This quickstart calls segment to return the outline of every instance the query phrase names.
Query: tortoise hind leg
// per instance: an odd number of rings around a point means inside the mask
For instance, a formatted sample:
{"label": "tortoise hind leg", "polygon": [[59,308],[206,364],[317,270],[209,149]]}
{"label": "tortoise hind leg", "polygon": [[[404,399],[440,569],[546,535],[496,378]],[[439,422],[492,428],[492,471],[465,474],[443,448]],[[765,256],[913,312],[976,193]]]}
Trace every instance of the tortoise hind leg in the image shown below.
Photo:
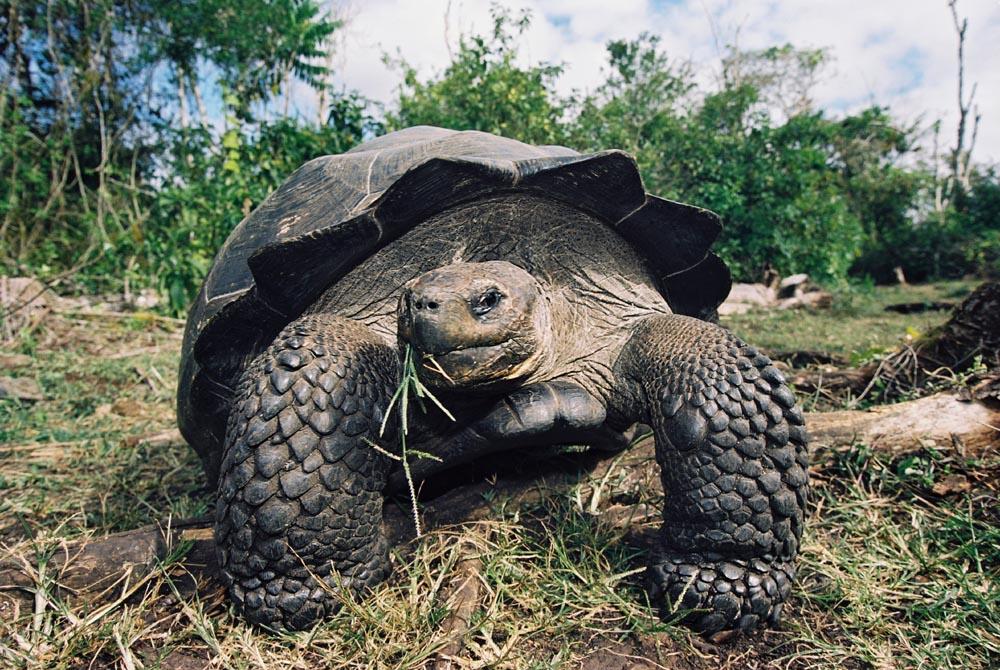
{"label": "tortoise hind leg", "polygon": [[684,623],[705,633],[734,628],[750,631],[760,623],[776,621],[790,593],[806,505],[808,456],[803,418],[781,376],[768,359],[724,329],[696,319],[674,315],[650,317],[638,327],[615,367],[621,393],[614,403],[624,415],[653,426],[665,498],[663,527],[647,573],[652,597],[668,616],[685,612]]}
{"label": "tortoise hind leg", "polygon": [[216,538],[223,577],[235,602],[249,621],[277,629],[303,629],[339,607],[338,591],[345,588],[355,593],[385,578],[389,570],[388,546],[382,531],[382,495],[391,461],[367,442],[375,440],[399,374],[397,354],[360,323],[329,315],[310,315],[290,324],[264,353],[245,370],[237,388],[228,424],[216,513]]}

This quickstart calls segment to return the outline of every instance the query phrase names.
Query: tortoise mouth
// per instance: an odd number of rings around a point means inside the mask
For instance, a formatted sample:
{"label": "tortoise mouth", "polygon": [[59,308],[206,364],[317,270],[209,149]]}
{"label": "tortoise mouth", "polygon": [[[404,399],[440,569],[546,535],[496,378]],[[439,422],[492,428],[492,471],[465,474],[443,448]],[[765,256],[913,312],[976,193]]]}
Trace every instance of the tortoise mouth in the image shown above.
{"label": "tortoise mouth", "polygon": [[440,389],[456,388],[469,389],[491,386],[520,378],[525,370],[533,367],[533,355],[524,353],[514,340],[508,339],[496,344],[459,347],[437,352],[423,352],[415,348],[418,374],[423,382],[429,386]]}

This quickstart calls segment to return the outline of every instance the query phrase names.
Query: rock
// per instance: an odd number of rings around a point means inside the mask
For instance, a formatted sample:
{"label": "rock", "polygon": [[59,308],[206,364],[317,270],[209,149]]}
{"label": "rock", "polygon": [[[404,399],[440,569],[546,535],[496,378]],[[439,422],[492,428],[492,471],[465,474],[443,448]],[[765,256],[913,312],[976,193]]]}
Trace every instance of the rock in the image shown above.
{"label": "rock", "polygon": [[833,295],[813,283],[807,274],[801,273],[787,277],[781,281],[777,292],[779,301],[777,305],[777,309],[795,309],[799,308],[828,309],[833,306]]}
{"label": "rock", "polygon": [[793,309],[798,308],[827,309],[833,307],[833,295],[812,283],[808,275],[803,273],[790,276],[780,282],[772,282],[775,287],[762,284],[734,284],[727,299],[717,310],[720,315],[742,314],[754,308],[771,309]]}
{"label": "rock", "polygon": [[791,275],[781,280],[778,287],[778,299],[782,299],[792,297],[798,293],[806,290],[812,285],[808,274],[800,273],[799,274]]}
{"label": "rock", "polygon": [[746,284],[738,283],[733,285],[729,295],[725,302],[718,309],[719,315],[742,314],[755,307],[768,308],[775,306],[777,296],[774,289],[763,284]]}
{"label": "rock", "polygon": [[129,301],[133,311],[144,311],[152,309],[162,303],[163,299],[161,295],[153,289],[143,289]]}
{"label": "rock", "polygon": [[777,308],[782,310],[787,309],[805,308],[820,309],[830,309],[833,305],[833,296],[829,292],[818,289],[785,299],[778,303]]}
{"label": "rock", "polygon": [[25,401],[36,401],[43,400],[44,396],[37,381],[31,378],[0,377],[0,398],[13,398]]}
{"label": "rock", "polygon": [[119,398],[112,403],[110,407],[110,412],[122,417],[131,418],[142,416],[148,412],[148,407],[143,403],[137,400],[129,398]]}

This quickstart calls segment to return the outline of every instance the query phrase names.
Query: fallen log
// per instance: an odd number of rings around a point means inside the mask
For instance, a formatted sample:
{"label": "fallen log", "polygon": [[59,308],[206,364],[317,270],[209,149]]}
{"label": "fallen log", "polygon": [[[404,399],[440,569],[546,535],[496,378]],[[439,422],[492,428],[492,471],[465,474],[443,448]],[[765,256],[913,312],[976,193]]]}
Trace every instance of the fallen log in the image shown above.
{"label": "fallen log", "polygon": [[943,393],[897,404],[874,407],[866,411],[850,410],[808,414],[807,418],[813,462],[817,462],[819,456],[823,450],[843,450],[862,443],[876,451],[898,454],[929,446],[957,451],[962,457],[980,457],[988,451],[1000,448],[1000,404],[975,400],[968,401],[950,393]]}
{"label": "fallen log", "polygon": [[[210,519],[174,521],[59,546],[32,555],[49,555],[42,570],[37,562],[7,560],[0,567],[0,611],[30,609],[44,571],[50,591],[68,599],[101,600],[110,592],[121,594],[122,586],[178,563],[185,578],[175,584],[182,598],[207,588],[220,591]],[[659,513],[644,503],[624,505],[610,500],[608,481],[615,480],[617,489],[655,486],[658,475],[651,440],[646,440],[627,452],[616,454],[597,452],[566,456],[529,468],[530,472],[468,483],[422,504],[421,514],[425,527],[431,529],[495,517],[500,505],[509,512],[571,490],[589,512],[618,527],[655,518]],[[860,443],[877,451],[896,455],[933,445],[939,449],[956,451],[961,457],[980,457],[1000,446],[1000,402],[964,401],[949,393],[867,410],[807,414],[814,462],[822,462],[825,452],[847,450]],[[402,500],[385,505],[385,527],[391,542],[397,545],[415,537],[408,501]]]}

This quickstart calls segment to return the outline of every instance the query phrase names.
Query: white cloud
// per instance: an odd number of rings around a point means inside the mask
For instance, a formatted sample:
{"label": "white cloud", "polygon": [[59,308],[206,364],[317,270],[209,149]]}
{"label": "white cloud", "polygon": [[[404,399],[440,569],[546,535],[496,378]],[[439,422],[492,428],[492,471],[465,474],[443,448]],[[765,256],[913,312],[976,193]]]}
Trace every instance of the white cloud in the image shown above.
{"label": "white cloud", "polygon": [[[693,60],[705,82],[717,71],[719,46],[734,41],[742,48],[760,48],[787,42],[803,48],[828,48],[835,61],[816,91],[818,105],[835,113],[849,112],[874,103],[887,106],[903,121],[942,119],[942,145],[953,144],[957,120],[956,85],[956,38],[946,0],[675,0],[669,3],[640,0],[514,0],[506,4],[516,10],[524,6],[532,12],[532,25],[522,42],[521,55],[527,62],[545,61],[564,64],[565,72],[559,83],[561,91],[592,90],[603,80],[606,41],[622,38],[633,39],[645,30],[659,35],[671,58]],[[348,24],[342,34],[337,66],[340,83],[383,102],[391,104],[401,75],[382,63],[382,54],[400,55],[424,76],[443,70],[461,34],[486,33],[492,29],[489,0],[371,0],[346,9]],[[1000,79],[995,72],[1000,53],[1000,3],[996,0],[959,0],[959,13],[969,19],[966,47],[966,93],[978,81],[976,100],[982,118],[976,150],[978,161],[1000,161]]]}

